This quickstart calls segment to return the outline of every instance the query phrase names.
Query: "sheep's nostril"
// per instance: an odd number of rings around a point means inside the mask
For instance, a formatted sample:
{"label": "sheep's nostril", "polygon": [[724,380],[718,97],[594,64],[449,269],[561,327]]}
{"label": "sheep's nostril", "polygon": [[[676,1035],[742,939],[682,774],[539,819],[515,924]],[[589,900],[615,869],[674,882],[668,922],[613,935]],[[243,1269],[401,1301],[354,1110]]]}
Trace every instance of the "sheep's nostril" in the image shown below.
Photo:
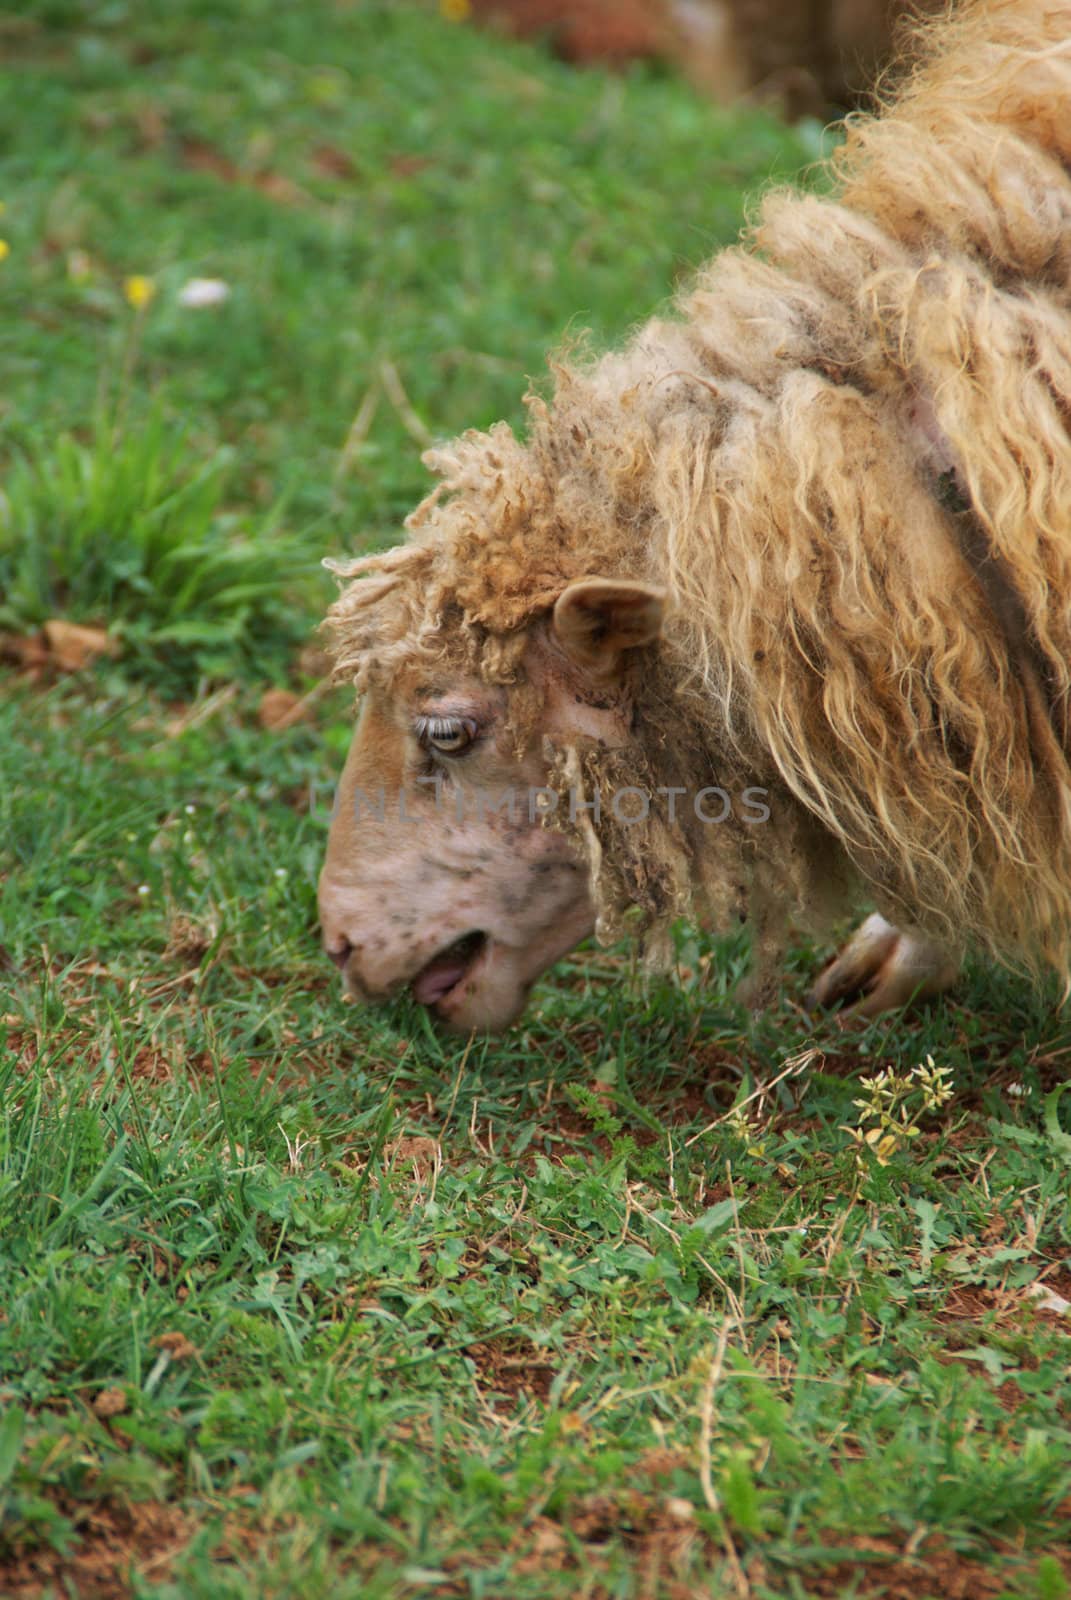
{"label": "sheep's nostril", "polygon": [[344,968],[354,948],[348,940],[343,937],[336,947],[327,950],[330,957],[340,970]]}

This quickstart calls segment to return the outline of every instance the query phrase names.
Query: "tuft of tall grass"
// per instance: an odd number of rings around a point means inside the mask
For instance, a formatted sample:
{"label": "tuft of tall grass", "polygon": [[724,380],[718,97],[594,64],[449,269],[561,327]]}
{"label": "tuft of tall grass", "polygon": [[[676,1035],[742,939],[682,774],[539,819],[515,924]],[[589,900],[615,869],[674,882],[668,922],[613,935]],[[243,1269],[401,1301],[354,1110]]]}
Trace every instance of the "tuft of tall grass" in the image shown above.
{"label": "tuft of tall grass", "polygon": [[119,431],[103,414],[96,419],[87,442],[70,433],[18,448],[4,476],[0,507],[0,628],[27,631],[54,617],[104,627],[122,644],[127,672],[170,692],[185,692],[201,679],[279,675],[297,642],[306,636],[318,610],[312,586],[316,563],[309,546],[282,528],[285,502],[281,497],[262,519],[224,507],[234,449],[218,448],[199,462],[187,438],[156,409],[138,427]]}

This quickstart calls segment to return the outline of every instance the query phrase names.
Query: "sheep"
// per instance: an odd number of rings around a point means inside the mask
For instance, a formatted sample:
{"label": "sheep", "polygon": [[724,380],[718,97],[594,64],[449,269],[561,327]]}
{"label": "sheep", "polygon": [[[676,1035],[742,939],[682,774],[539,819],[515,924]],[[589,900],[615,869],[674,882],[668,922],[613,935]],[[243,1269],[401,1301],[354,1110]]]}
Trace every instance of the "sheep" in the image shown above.
{"label": "sheep", "polygon": [[918,60],[879,115],[850,118],[829,197],[775,191],[741,240],[702,269],[672,315],[647,322],[622,349],[598,359],[558,357],[550,399],[530,395],[527,439],[501,423],[431,450],[424,459],[441,481],[409,517],[406,544],[333,566],[347,582],[328,615],[337,679],[354,683],[364,705],[340,787],[319,893],[324,940],[353,993],[379,999],[407,986],[447,1024],[466,1031],[510,1024],[538,974],[582,937],[639,934],[656,960],[678,916],[721,929],[747,917],[754,927],[756,1004],[768,997],[790,926],[824,935],[864,899],[879,909],[817,988],[822,1001],[860,990],[869,1011],[948,985],[968,944],[1010,964],[1069,975],[1071,927],[1071,0],[979,0],[922,30]]}

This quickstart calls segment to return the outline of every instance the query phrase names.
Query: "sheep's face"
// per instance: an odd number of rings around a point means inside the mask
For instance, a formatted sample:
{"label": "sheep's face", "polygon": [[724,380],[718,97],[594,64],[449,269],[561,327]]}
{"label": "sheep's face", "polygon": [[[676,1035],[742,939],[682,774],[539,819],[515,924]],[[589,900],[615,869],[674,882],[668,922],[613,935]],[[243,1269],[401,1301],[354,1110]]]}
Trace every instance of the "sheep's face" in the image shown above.
{"label": "sheep's face", "polygon": [[341,780],[318,894],[324,943],[354,998],[385,999],[406,989],[448,1026],[460,1032],[504,1029],[520,1014],[536,977],[592,931],[594,916],[585,864],[566,834],[544,825],[542,812],[549,803],[543,736],[562,742],[581,735],[614,747],[627,743],[630,705],[620,668],[623,651],[651,640],[661,624],[661,595],[649,586],[590,579],[569,586],[549,618],[532,626],[524,667],[544,712],[520,751],[508,717],[508,692],[459,673],[401,682],[389,697],[374,691],[366,697]]}

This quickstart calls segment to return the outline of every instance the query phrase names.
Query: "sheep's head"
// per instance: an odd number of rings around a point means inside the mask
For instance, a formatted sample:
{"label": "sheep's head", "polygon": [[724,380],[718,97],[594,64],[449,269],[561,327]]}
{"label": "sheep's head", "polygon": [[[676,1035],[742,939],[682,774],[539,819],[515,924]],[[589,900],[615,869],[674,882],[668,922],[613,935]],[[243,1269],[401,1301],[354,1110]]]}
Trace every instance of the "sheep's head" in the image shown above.
{"label": "sheep's head", "polygon": [[518,1016],[538,975],[594,929],[589,861],[568,833],[547,823],[560,798],[549,784],[555,752],[579,744],[604,751],[626,750],[633,736],[633,672],[638,653],[660,634],[662,591],[646,583],[586,578],[568,584],[513,638],[514,682],[494,682],[472,665],[471,638],[441,625],[434,647],[398,660],[389,677],[368,673],[361,712],[340,785],[318,894],[324,942],[352,995],[373,1001],[407,989],[451,1028],[464,1032],[505,1028]]}

